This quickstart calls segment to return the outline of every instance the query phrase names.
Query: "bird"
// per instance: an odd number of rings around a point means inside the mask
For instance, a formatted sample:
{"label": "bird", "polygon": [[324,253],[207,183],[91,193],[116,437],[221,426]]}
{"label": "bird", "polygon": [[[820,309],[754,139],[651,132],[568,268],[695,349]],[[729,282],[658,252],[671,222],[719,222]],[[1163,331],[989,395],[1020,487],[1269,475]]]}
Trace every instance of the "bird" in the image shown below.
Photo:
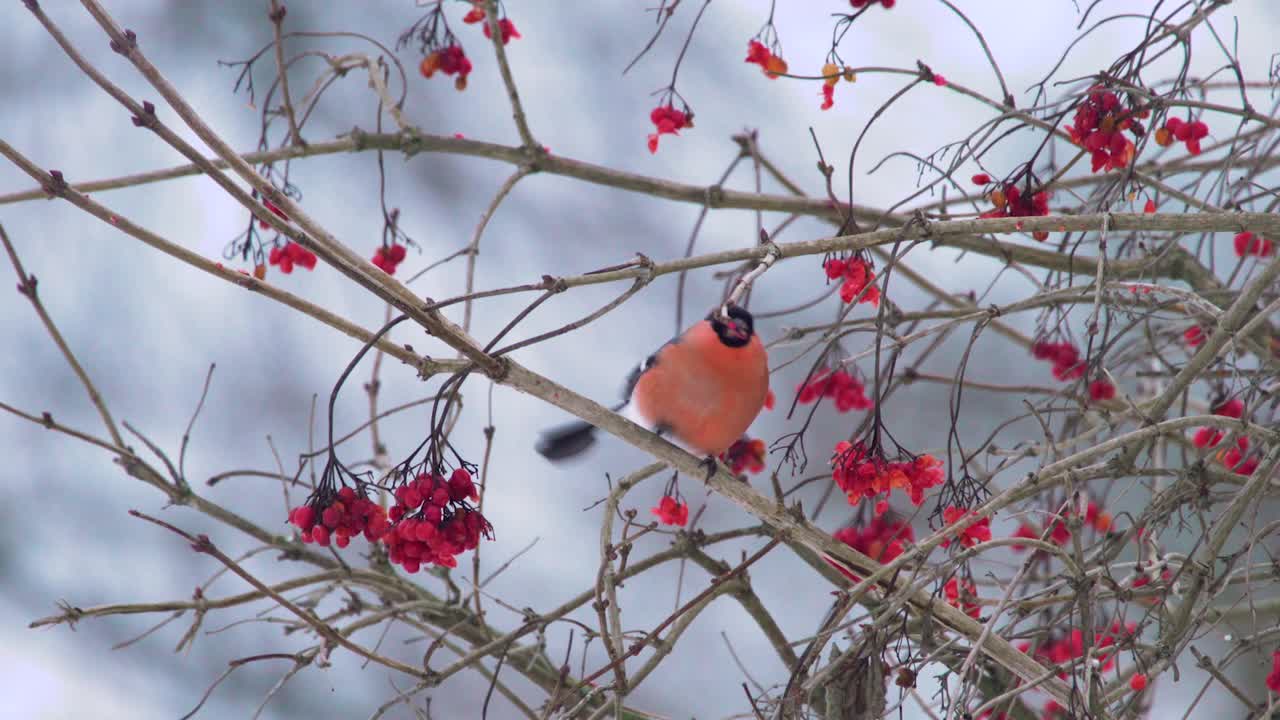
{"label": "bird", "polygon": [[[746,309],[731,303],[717,308],[649,356],[633,370],[627,380],[623,403],[612,408],[623,416],[696,455],[714,459],[741,438],[762,409],[769,391],[767,351],[755,332],[753,317]],[[535,449],[548,460],[559,461],[578,456],[594,444],[596,427],[584,421],[575,421],[550,429],[541,435]]]}

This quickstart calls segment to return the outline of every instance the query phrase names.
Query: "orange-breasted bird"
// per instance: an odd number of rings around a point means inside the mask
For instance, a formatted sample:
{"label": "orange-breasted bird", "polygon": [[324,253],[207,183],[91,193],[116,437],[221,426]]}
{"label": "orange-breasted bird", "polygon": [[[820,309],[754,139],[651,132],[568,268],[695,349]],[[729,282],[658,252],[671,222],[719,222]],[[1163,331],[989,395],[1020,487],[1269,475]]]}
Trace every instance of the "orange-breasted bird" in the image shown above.
{"label": "orange-breasted bird", "polygon": [[[653,353],[629,375],[623,403],[614,409],[629,419],[699,456],[718,456],[740,439],[763,407],[769,388],[767,353],[755,331],[752,315],[746,310],[731,304],[723,316],[719,308]],[[560,460],[578,455],[593,444],[595,427],[581,420],[544,432],[535,449],[547,459]]]}

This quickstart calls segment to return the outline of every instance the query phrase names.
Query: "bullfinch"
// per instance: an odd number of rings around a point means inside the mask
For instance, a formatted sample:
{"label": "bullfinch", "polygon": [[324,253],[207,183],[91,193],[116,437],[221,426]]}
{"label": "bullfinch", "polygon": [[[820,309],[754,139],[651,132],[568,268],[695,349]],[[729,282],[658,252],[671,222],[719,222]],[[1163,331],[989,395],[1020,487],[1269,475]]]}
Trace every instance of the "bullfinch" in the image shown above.
{"label": "bullfinch", "polygon": [[[732,304],[723,311],[719,308],[653,353],[629,375],[622,405],[613,408],[632,421],[663,436],[692,453],[706,457],[718,456],[740,439],[762,409],[769,389],[767,352],[754,330],[753,318],[747,310]],[[544,432],[535,449],[553,462],[576,456],[594,444],[594,426],[581,420]]]}

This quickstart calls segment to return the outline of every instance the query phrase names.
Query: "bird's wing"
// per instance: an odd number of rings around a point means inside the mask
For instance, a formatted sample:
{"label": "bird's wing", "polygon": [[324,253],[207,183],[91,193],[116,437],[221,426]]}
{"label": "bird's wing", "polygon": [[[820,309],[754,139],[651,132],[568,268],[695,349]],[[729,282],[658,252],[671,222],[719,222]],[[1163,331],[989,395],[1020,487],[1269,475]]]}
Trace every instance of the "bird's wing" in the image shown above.
{"label": "bird's wing", "polygon": [[655,365],[658,361],[658,356],[666,347],[679,342],[682,337],[676,336],[664,344],[654,352],[647,357],[638,365],[632,369],[627,378],[623,395],[623,406],[630,402],[633,393],[636,385],[642,375]]}

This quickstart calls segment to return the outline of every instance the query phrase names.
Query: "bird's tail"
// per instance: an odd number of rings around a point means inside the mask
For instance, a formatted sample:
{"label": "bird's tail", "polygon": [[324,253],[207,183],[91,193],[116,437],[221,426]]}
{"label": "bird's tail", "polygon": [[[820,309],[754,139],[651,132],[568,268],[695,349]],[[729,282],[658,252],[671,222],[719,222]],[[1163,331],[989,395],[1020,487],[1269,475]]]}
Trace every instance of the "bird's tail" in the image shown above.
{"label": "bird's tail", "polygon": [[536,449],[538,453],[549,460],[556,461],[567,459],[578,455],[592,446],[595,442],[595,426],[580,420],[555,427],[542,433],[536,445]]}

